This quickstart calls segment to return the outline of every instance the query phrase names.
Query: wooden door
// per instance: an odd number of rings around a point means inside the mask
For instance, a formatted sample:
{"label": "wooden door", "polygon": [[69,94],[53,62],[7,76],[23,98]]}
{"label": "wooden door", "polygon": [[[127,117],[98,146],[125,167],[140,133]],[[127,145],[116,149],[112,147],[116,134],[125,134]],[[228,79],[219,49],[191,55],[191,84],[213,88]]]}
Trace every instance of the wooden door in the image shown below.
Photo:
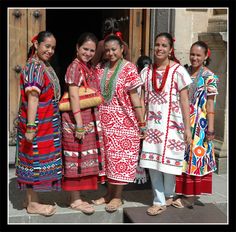
{"label": "wooden door", "polygon": [[20,73],[22,68],[25,64],[27,58],[27,54],[28,50],[31,45],[31,38],[40,31],[46,29],[45,13],[45,9],[18,9],[9,9],[8,14],[9,22],[8,20],[9,39],[8,37],[9,44],[8,63],[9,67],[8,71],[9,89],[9,113],[9,144],[14,146],[15,142],[16,131],[15,124],[15,120],[17,117],[19,105],[20,97],[20,88],[19,83]]}

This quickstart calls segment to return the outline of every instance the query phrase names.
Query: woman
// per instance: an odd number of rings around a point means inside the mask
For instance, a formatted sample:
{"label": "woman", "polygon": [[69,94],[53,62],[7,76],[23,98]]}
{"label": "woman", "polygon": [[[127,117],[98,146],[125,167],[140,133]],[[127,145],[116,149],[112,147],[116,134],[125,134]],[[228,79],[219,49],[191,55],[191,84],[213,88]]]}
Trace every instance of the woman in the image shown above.
{"label": "woman", "polygon": [[189,117],[189,107],[187,87],[191,82],[191,78],[185,69],[178,63],[174,61],[175,59],[173,51],[173,37],[168,33],[161,33],[155,37],[154,59],[154,64],[149,66],[141,71],[141,77],[144,81],[145,101],[147,108],[146,116],[147,120],[147,126],[146,137],[144,140],[140,160],[140,166],[144,168],[148,168],[154,195],[153,205],[147,209],[147,214],[152,215],[156,215],[162,213],[171,202],[174,195],[175,183],[175,175],[182,173],[182,165],[184,157],[185,143],[189,144],[191,140],[191,135]]}
{"label": "woman", "polygon": [[106,56],[106,54],[104,50],[104,40],[106,37],[113,34],[119,36],[120,38],[123,42],[124,46],[124,50],[123,54],[125,59],[129,61],[130,61],[130,55],[128,47],[128,45],[123,41],[122,34],[120,31],[119,26],[119,22],[114,18],[108,18],[104,21],[103,30],[103,37],[104,39],[100,40],[98,43],[97,49],[95,55],[92,60],[93,65],[97,66],[96,65],[100,62],[101,62],[105,63],[108,60]]}
{"label": "woman", "polygon": [[190,53],[190,58],[191,66],[187,69],[193,81],[189,89],[190,109],[190,119],[192,135],[193,140],[184,157],[183,174],[176,177],[176,194],[185,196],[189,198],[179,198],[174,206],[182,208],[185,205],[194,203],[194,197],[203,194],[212,194],[212,174],[216,169],[216,165],[214,152],[214,148],[212,140],[214,139],[214,107],[216,95],[218,94],[217,87],[218,81],[218,77],[210,70],[207,67],[209,63],[210,51],[206,43],[202,41],[197,41],[191,46]]}
{"label": "woman", "polygon": [[101,130],[98,126],[98,113],[96,108],[80,109],[79,98],[79,86],[83,85],[84,79],[90,87],[98,88],[96,76],[91,66],[90,62],[95,53],[97,44],[97,39],[94,34],[85,32],[78,39],[76,47],[77,55],[67,69],[65,77],[65,81],[68,86],[72,111],[62,112],[62,130],[63,136],[62,140],[63,150],[64,169],[62,185],[63,189],[70,192],[70,207],[75,210],[79,210],[86,214],[90,214],[94,213],[94,207],[87,202],[81,199],[80,190],[97,190],[97,179],[99,171],[101,168],[101,156],[100,137]]}
{"label": "woman", "polygon": [[99,109],[104,141],[105,173],[108,183],[108,189],[106,195],[92,202],[97,205],[107,203],[105,209],[109,212],[115,212],[122,204],[122,194],[123,186],[134,181],[135,177],[139,151],[140,141],[140,132],[139,125],[143,130],[143,116],[141,106],[140,99],[137,93],[137,89],[142,83],[137,72],[136,66],[123,58],[124,45],[122,41],[118,36],[110,35],[105,39],[104,43],[105,53],[109,60],[107,63],[97,65],[97,71],[100,82],[101,92],[105,100],[104,104],[100,105]]}
{"label": "woman", "polygon": [[60,116],[58,106],[58,101],[60,98],[60,88],[59,81],[53,69],[48,62],[55,52],[56,42],[54,35],[50,32],[46,31],[42,31],[31,40],[33,44],[28,55],[28,59],[26,64],[20,77],[21,97],[19,116],[18,135],[17,133],[18,153],[16,167],[16,171],[18,186],[22,190],[26,190],[26,201],[24,204],[28,214],[40,214],[46,216],[53,215],[56,211],[56,206],[43,204],[39,203],[39,197],[37,192],[42,192],[54,190],[61,190],[62,167],[61,152]]}

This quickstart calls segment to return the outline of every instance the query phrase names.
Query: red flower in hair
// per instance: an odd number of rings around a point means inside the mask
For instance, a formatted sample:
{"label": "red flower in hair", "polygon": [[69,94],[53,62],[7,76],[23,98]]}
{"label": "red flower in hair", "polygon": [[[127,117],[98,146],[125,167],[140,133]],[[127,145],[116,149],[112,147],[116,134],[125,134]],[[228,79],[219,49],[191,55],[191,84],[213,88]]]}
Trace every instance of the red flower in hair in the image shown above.
{"label": "red flower in hair", "polygon": [[38,36],[39,35],[35,35],[31,40],[31,41],[33,44],[36,40],[37,42]]}
{"label": "red flower in hair", "polygon": [[211,53],[211,52],[209,48],[208,47],[207,55],[210,59]]}
{"label": "red flower in hair", "polygon": [[122,35],[123,34],[119,31],[114,34],[117,36],[122,40],[123,40]]}

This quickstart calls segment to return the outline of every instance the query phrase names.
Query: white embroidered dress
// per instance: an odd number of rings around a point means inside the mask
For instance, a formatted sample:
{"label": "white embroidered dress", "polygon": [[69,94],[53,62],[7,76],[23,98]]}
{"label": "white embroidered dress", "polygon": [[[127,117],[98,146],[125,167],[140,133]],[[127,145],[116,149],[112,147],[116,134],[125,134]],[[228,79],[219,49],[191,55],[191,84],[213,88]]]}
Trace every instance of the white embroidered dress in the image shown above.
{"label": "white embroidered dress", "polygon": [[[184,138],[184,126],[180,103],[180,90],[189,85],[192,81],[186,69],[178,64],[174,64],[170,68],[164,89],[158,93],[153,89],[152,82],[152,68],[148,67],[143,69],[140,76],[145,84],[145,104],[148,104],[147,113],[147,136],[143,142],[143,146],[140,161],[140,167],[158,170],[162,172],[176,175],[180,175],[182,171],[185,147]],[[163,74],[165,70],[157,71],[157,79],[159,80],[156,85],[160,86]]]}

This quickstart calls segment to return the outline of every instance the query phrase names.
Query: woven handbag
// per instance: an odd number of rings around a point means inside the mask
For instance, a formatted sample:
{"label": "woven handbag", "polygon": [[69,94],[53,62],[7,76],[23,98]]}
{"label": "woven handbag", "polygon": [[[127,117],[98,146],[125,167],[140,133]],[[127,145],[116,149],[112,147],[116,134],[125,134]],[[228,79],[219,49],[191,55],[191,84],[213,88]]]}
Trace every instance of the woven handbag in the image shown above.
{"label": "woven handbag", "polygon": [[[79,87],[79,97],[80,109],[84,109],[88,108],[95,107],[101,104],[104,100],[102,96],[97,89],[93,88],[88,86],[87,82],[84,80],[83,79],[84,85]],[[70,111],[71,109],[70,101],[68,92],[65,92],[59,102],[59,110],[63,112],[66,111]]]}

